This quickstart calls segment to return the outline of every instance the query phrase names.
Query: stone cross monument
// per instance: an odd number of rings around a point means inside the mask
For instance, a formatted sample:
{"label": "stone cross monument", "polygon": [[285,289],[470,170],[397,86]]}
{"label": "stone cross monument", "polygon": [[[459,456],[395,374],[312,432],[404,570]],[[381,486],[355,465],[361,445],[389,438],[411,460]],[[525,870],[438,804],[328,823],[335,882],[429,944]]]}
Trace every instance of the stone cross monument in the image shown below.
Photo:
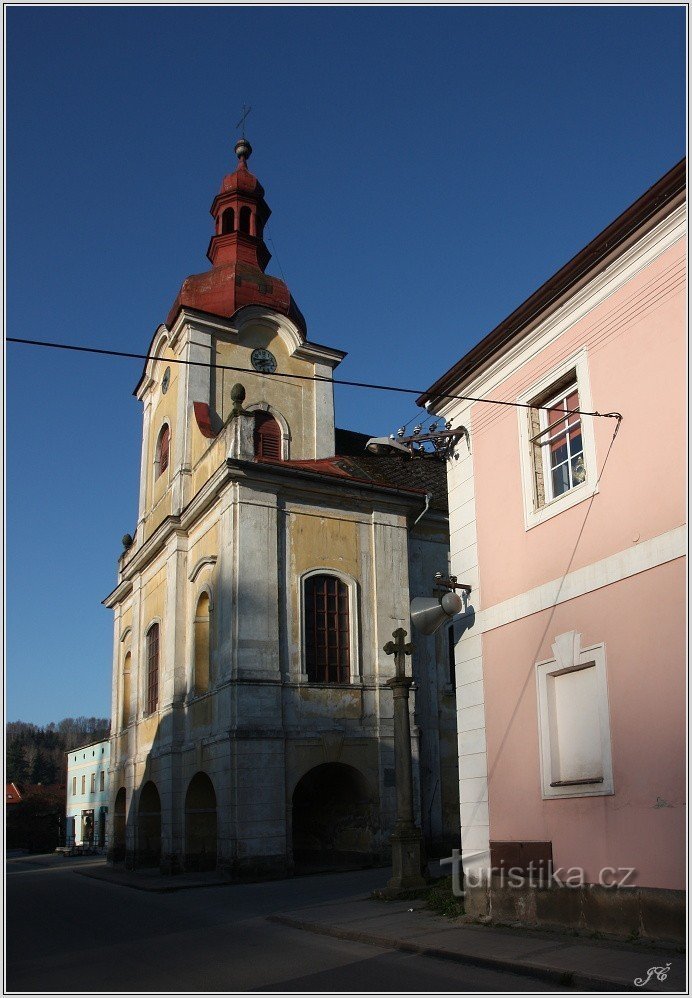
{"label": "stone cross monument", "polygon": [[401,627],[393,632],[393,639],[384,646],[384,653],[395,656],[395,677],[386,682],[393,692],[394,713],[395,780],[396,786],[397,815],[394,830],[391,837],[392,849],[393,875],[384,894],[392,896],[402,892],[426,887],[421,830],[414,824],[413,811],[412,763],[409,709],[409,692],[413,679],[405,675],[406,657],[413,652],[413,644],[404,642],[407,632]]}

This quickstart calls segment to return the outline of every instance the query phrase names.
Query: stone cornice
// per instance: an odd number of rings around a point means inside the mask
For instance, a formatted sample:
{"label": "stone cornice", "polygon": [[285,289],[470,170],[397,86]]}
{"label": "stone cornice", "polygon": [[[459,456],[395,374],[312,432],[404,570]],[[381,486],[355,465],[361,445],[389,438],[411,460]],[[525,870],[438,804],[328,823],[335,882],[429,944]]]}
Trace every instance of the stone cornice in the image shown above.
{"label": "stone cornice", "polygon": [[210,507],[229,483],[234,482],[250,486],[255,485],[291,501],[305,497],[331,507],[347,499],[359,506],[364,504],[369,496],[377,496],[379,504],[384,504],[393,511],[405,515],[413,509],[417,511],[423,499],[422,494],[409,492],[393,487],[332,476],[292,467],[270,466],[254,462],[227,459],[191,501],[180,516],[167,516],[154,532],[134,554],[123,570],[124,578],[114,591],[101,602],[112,609],[131,593],[133,577],[145,569],[165,548],[168,540],[174,532],[185,536],[195,523]]}

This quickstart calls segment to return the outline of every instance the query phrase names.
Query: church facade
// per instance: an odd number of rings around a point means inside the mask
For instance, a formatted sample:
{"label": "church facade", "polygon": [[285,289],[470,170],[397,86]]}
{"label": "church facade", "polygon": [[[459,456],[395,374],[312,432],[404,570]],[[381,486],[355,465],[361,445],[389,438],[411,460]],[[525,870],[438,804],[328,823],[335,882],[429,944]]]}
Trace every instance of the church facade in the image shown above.
{"label": "church facade", "polygon": [[[235,876],[280,875],[300,867],[386,859],[395,812],[392,678],[395,665],[382,649],[398,626],[409,630],[410,597],[430,594],[435,572],[447,573],[449,551],[444,463],[432,458],[367,454],[364,435],[335,429],[332,375],[345,353],[309,340],[304,319],[284,282],[264,273],[270,257],[262,236],[269,213],[262,187],[247,167],[250,145],[243,139],[237,144],[238,168],[226,177],[211,209],[215,227],[208,251],[211,269],[184,282],[165,323],[155,332],[136,394],[144,407],[137,530],[124,538],[116,589],[103,601],[114,613],[109,835],[111,858],[133,865],[160,865],[162,870],[219,868]],[[428,847],[443,850],[457,843],[459,826],[454,691],[447,630],[432,637],[414,636],[412,730],[416,806]]]}

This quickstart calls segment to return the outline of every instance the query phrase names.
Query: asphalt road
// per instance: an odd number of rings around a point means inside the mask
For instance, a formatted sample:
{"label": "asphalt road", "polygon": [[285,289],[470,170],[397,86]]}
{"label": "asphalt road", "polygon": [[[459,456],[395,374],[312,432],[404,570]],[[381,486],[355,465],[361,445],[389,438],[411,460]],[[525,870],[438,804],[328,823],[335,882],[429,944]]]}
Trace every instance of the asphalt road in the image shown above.
{"label": "asphalt road", "polygon": [[37,856],[8,859],[6,883],[6,991],[11,992],[51,991],[56,992],[201,992],[256,991],[300,992],[365,991],[527,992],[556,990],[553,986],[528,978],[316,935],[266,921],[268,913],[294,911],[306,905],[364,894],[382,884],[388,872],[373,870],[305,877],[259,884],[210,887],[161,894],[141,891],[81,876],[75,871],[102,860]]}

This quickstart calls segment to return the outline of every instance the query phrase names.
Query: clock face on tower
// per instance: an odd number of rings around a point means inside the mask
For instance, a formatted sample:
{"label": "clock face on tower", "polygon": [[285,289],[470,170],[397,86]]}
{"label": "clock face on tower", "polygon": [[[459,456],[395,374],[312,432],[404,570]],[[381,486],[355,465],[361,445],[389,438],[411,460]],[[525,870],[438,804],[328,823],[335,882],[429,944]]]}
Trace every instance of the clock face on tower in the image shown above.
{"label": "clock face on tower", "polygon": [[265,373],[275,373],[277,366],[277,362],[275,357],[269,350],[262,348],[256,348],[251,355],[251,361],[253,368],[257,371]]}

